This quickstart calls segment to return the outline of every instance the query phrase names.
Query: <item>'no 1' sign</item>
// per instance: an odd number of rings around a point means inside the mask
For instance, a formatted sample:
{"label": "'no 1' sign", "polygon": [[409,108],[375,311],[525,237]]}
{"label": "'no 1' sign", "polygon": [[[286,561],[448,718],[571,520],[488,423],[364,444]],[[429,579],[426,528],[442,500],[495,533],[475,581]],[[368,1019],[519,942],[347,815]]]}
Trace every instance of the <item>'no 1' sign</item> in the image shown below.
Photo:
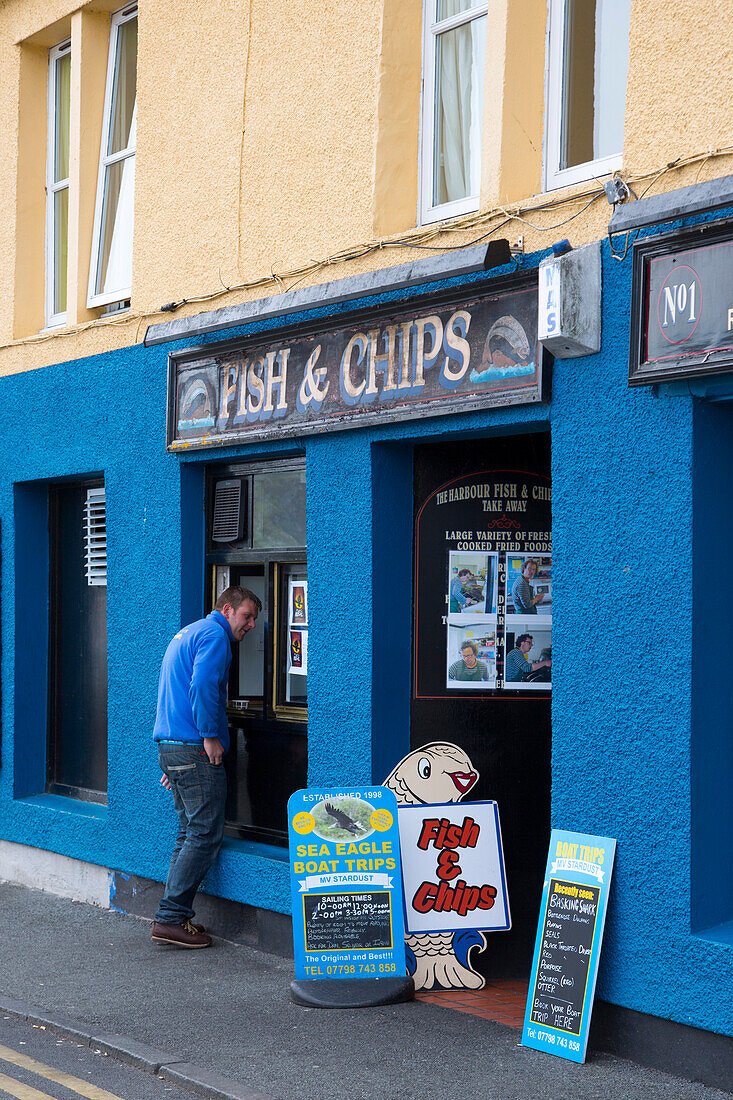
{"label": "'no 1' sign", "polygon": [[326,788],[295,791],[288,803],[293,926],[296,979],[405,977],[405,960],[402,888],[396,799],[393,793],[385,787],[366,788]]}

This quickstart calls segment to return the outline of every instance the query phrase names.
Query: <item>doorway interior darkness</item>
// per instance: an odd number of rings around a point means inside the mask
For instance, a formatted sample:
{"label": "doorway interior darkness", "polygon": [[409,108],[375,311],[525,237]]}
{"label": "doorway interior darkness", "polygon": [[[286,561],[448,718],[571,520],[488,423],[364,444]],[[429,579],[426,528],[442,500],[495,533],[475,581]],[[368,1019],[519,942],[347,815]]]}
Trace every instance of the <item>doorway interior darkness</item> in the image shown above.
{"label": "doorway interior darkness", "polygon": [[[107,795],[107,661],[106,538],[104,488],[101,480],[61,483],[49,490],[49,516],[51,583],[49,653],[47,791],[106,805]],[[103,557],[103,571],[94,570],[95,542]]]}
{"label": "doorway interior darkness", "polygon": [[[467,752],[481,777],[469,796],[470,801],[495,800],[499,807],[513,928],[508,932],[486,933],[488,945],[483,954],[472,953],[472,965],[487,978],[526,978],[530,970],[550,828],[551,749],[550,690],[544,687],[535,692],[503,691],[479,692],[434,692],[445,697],[419,697],[413,689],[411,705],[411,750],[437,740],[453,741]],[[435,492],[455,480],[483,471],[523,471],[550,487],[550,435],[546,432],[476,439],[455,444],[424,445],[415,449],[414,474],[414,515],[417,540],[445,538],[445,533],[416,522],[423,506]],[[444,543],[440,548],[416,545],[413,561],[422,563],[431,552],[436,563],[434,583],[415,584],[417,606],[412,629],[419,620],[421,633],[431,621],[436,646],[447,653],[445,616],[450,567]],[[419,657],[421,639],[413,634],[413,645]]]}

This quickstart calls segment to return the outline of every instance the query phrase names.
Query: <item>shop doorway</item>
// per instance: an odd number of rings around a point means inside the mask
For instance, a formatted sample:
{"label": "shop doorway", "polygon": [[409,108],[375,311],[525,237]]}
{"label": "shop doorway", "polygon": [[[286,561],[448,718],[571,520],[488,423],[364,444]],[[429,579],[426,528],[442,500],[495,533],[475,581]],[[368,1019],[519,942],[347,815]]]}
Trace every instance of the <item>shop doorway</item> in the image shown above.
{"label": "shop doorway", "polygon": [[259,598],[262,608],[256,627],[238,646],[231,666],[227,710],[231,748],[225,759],[228,783],[226,827],[227,835],[287,848],[287,802],[293,791],[307,786],[307,730],[308,578],[307,565],[305,467],[304,459],[212,465],[207,472],[206,562],[210,577],[208,612],[224,590],[235,584],[243,587]]}
{"label": "shop doorway", "polygon": [[552,565],[549,433],[530,433],[509,437],[485,438],[459,443],[416,447],[414,465],[415,538],[411,750],[434,741],[453,741],[467,752],[480,777],[467,800],[495,800],[499,806],[512,920],[510,932],[487,933],[487,950],[472,955],[472,965],[488,979],[525,979],[530,970],[550,828],[551,746]]}
{"label": "shop doorway", "polygon": [[107,800],[107,681],[106,512],[104,483],[100,480],[79,483],[62,483],[51,487],[49,495],[49,518],[51,594],[50,598],[47,792],[104,804]]}

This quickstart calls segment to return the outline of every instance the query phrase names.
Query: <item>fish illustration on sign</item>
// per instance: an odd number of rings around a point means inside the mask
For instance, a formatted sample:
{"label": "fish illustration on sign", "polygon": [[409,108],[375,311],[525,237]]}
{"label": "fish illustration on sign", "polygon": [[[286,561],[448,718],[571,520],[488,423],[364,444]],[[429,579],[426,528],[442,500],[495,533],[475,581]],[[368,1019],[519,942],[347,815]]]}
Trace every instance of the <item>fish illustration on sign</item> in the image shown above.
{"label": "fish illustration on sign", "polygon": [[[400,761],[383,783],[395,793],[398,805],[410,805],[458,802],[476,785],[479,775],[465,751],[455,744],[444,742],[434,742],[411,752]],[[417,989],[482,989],[486,981],[471,965],[470,957],[473,950],[483,951],[486,946],[485,935],[476,930],[409,934],[405,936],[407,966]]]}

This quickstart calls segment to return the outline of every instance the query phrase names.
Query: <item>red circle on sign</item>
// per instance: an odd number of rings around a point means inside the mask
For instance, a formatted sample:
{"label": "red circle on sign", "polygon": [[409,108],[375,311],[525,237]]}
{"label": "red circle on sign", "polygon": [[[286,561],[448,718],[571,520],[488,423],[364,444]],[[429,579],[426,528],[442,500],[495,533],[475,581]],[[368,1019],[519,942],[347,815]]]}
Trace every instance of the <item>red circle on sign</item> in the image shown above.
{"label": "red circle on sign", "polygon": [[[657,305],[657,321],[660,333],[666,341],[672,344],[680,344],[686,342],[694,333],[698,326],[701,314],[703,297],[701,281],[696,271],[687,265],[680,265],[674,267],[665,279],[660,289]],[[660,304],[663,292],[668,281],[672,275],[677,275],[684,270],[690,271],[693,276],[696,285],[699,290],[699,304],[697,314],[697,318],[693,326],[687,334],[678,340],[674,340],[668,337],[663,330],[660,318]]]}

